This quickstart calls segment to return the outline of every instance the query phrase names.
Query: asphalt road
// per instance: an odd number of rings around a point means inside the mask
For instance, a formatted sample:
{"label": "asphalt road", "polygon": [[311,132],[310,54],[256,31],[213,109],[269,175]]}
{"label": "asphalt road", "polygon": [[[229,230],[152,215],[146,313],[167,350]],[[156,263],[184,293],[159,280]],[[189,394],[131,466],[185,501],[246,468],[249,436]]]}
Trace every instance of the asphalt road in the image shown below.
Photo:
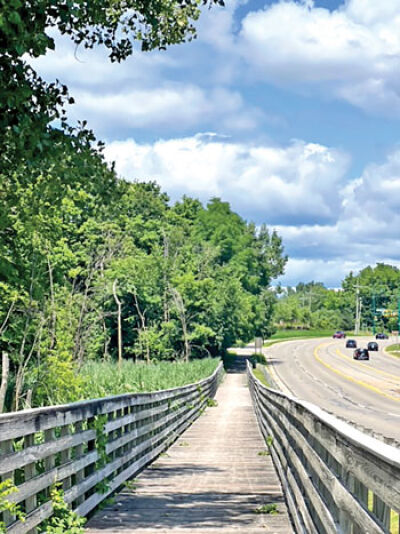
{"label": "asphalt road", "polygon": [[[370,352],[370,361],[353,361],[353,349],[345,349],[345,340],[335,340],[327,338],[278,343],[269,347],[264,350],[275,378],[282,385],[282,390],[288,392],[301,399],[311,402],[328,411],[360,426],[389,438],[394,438],[400,442],[400,359],[385,353],[382,348],[394,342],[378,340],[379,352]],[[357,338],[358,347],[365,347],[372,338]]]}

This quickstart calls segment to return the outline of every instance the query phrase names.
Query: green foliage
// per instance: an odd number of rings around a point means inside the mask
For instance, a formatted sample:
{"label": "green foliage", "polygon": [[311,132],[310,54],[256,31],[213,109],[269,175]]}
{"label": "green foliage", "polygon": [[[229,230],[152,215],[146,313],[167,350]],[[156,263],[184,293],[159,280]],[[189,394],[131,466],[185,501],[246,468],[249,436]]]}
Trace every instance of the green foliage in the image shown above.
{"label": "green foliage", "polygon": [[70,509],[64,498],[64,493],[59,484],[56,484],[51,490],[50,494],[53,507],[53,514],[49,519],[45,521],[38,527],[40,532],[48,534],[84,534],[84,526],[86,522],[86,519],[81,517]]}
{"label": "green foliage", "polygon": [[[136,42],[141,50],[164,49],[168,46],[192,40],[196,35],[194,24],[200,16],[200,2],[196,0],[151,0],[144,2],[133,0],[78,0],[73,2],[40,0],[29,2],[25,0],[0,0],[0,44],[2,52],[0,59],[0,85],[2,89],[2,98],[0,102],[0,134],[2,149],[0,156],[0,172],[21,158],[28,160],[41,156],[53,148],[53,134],[50,124],[57,119],[64,132],[75,139],[78,146],[87,145],[95,138],[85,128],[85,122],[79,124],[78,130],[68,127],[66,120],[66,107],[75,101],[69,96],[67,87],[57,82],[46,83],[25,60],[26,56],[39,57],[55,49],[55,42],[49,30],[69,37],[75,44],[91,49],[99,45],[107,49],[111,61],[122,61],[132,54]],[[210,0],[210,4],[223,4],[222,0]]]}
{"label": "green foliage", "polygon": [[[377,329],[384,330],[398,330],[398,318],[397,314],[400,294],[400,270],[394,266],[379,263],[374,267],[368,266],[355,276],[352,272],[343,279],[341,290],[330,290],[324,287],[322,283],[311,282],[307,284],[299,283],[295,289],[289,288],[285,295],[279,294],[274,312],[274,324],[280,331],[271,338],[280,338],[284,336],[283,328],[294,331],[294,337],[308,336],[301,329],[310,331],[321,330],[321,336],[332,335],[332,331],[337,329],[346,330],[353,330],[355,322],[355,305],[357,287],[362,305],[361,323],[366,329],[371,329],[374,323]],[[378,310],[389,310],[388,314],[383,314]]]}
{"label": "green foliage", "polygon": [[[156,183],[129,183],[118,179],[113,168],[109,168],[84,121],[71,129],[66,122],[66,104],[72,103],[65,85],[44,82],[26,63],[25,56],[39,57],[55,47],[51,28],[90,49],[98,45],[106,47],[113,62],[129,57],[136,42],[143,50],[158,49],[193,38],[202,1],[162,0],[145,2],[113,0],[64,2],[40,0],[33,2],[0,0],[0,41],[3,53],[0,59],[0,82],[2,94],[0,109],[0,281],[0,349],[9,352],[11,373],[6,403],[7,410],[67,402],[79,398],[141,388],[132,381],[127,384],[123,374],[110,386],[92,384],[83,369],[91,362],[111,362],[117,358],[121,342],[123,358],[141,361],[184,361],[223,354],[237,339],[248,341],[256,335],[268,335],[272,332],[273,294],[269,291],[271,280],[282,273],[286,262],[280,237],[265,227],[257,228],[232,211],[228,203],[215,198],[204,208],[199,201],[185,197],[173,206]],[[212,0],[203,4],[222,4],[222,0]],[[148,387],[157,388],[157,380]]]}
{"label": "green foliage", "polygon": [[255,509],[255,513],[260,514],[278,515],[279,513],[278,507],[276,503],[267,503]]}
{"label": "green foliage", "polygon": [[[12,494],[17,492],[18,490],[10,478],[0,482],[0,515],[4,512],[8,512],[16,517],[18,520],[23,521],[25,520],[25,515],[21,512],[20,507],[16,504],[9,501],[8,497]],[[0,521],[0,533],[6,533],[6,526],[4,522]]]}

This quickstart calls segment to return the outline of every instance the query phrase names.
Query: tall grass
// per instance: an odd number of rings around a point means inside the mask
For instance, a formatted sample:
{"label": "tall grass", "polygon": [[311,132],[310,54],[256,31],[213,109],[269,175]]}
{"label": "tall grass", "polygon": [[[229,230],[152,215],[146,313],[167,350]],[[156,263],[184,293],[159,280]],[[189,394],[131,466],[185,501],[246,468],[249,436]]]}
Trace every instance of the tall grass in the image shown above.
{"label": "tall grass", "polygon": [[116,363],[110,362],[89,362],[84,365],[80,373],[83,382],[82,399],[100,398],[111,395],[127,393],[148,392],[177,387],[199,381],[211,375],[217,367],[219,360],[215,358],[207,358],[199,360],[194,360],[188,363],[180,363],[160,362],[148,365],[143,363],[136,364],[129,361],[123,361],[120,372]]}

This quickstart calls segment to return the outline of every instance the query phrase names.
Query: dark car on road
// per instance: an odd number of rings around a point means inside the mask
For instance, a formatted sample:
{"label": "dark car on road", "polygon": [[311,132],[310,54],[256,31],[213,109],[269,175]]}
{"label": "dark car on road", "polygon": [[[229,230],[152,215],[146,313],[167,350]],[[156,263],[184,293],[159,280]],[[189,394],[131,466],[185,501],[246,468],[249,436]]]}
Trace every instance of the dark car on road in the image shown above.
{"label": "dark car on road", "polygon": [[337,331],[333,334],[333,338],[338,339],[342,339],[346,338],[346,334],[342,331]]}
{"label": "dark car on road", "polygon": [[388,335],[384,333],[377,333],[375,337],[377,339],[388,339]]}
{"label": "dark car on road", "polygon": [[354,351],[353,355],[353,359],[358,360],[369,360],[369,353],[367,349],[364,349],[358,348]]}
{"label": "dark car on road", "polygon": [[356,340],[352,339],[348,339],[346,342],[346,348],[357,348],[357,345]]}
{"label": "dark car on road", "polygon": [[376,342],[372,341],[373,342],[369,342],[367,346],[368,351],[377,351],[379,350],[378,345]]}

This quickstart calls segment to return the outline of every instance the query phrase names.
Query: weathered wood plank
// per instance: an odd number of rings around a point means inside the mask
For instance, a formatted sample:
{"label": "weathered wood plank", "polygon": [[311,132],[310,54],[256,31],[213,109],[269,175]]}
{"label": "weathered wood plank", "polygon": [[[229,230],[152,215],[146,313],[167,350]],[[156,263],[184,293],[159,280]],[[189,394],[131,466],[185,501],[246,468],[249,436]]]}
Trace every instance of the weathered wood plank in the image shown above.
{"label": "weathered wood plank", "polygon": [[[313,436],[317,419],[323,427],[324,431],[318,435],[318,440],[339,463],[346,466],[348,470],[353,476],[376,494],[385,496],[385,503],[397,512],[400,507],[400,451],[394,447],[362,433],[350,425],[343,422],[311,405],[311,407],[305,402],[283,397],[282,394],[277,394],[280,401],[275,400],[276,392],[261,390],[261,394],[268,400],[297,421],[295,426],[302,427]],[[376,455],[372,452],[375,447]],[[369,445],[364,447],[364,442]]]}
{"label": "weathered wood plank", "polygon": [[[86,430],[86,431],[72,435],[62,437],[55,440],[36,445],[27,446],[27,448],[19,452],[8,454],[0,457],[0,474],[3,474],[9,471],[10,469],[15,470],[23,467],[27,465],[44,459],[55,454],[66,450],[95,438],[95,430]],[[33,439],[29,442],[33,444]]]}
{"label": "weathered wood plank", "polygon": [[[36,496],[43,491],[47,491],[55,481],[63,481],[65,500],[79,510],[90,510],[131,476],[157,457],[199,414],[206,402],[206,396],[215,385],[222,370],[221,364],[212,376],[195,384],[153,393],[131,394],[53,407],[0,415],[0,477],[12,477],[15,470],[24,469],[25,481],[19,485],[17,493],[10,495],[10,501],[17,503],[25,502],[27,516],[24,524],[9,516],[7,534],[34,534],[36,527],[52,514],[52,502],[46,502],[39,507]],[[105,466],[95,469],[100,455],[96,448],[97,432],[95,426],[96,417],[101,415],[110,417],[103,430],[110,440],[106,445],[106,453],[110,456]],[[96,484],[110,477],[109,491],[104,494],[95,492]],[[24,437],[24,450],[14,452],[12,440]],[[41,431],[44,435],[44,443],[35,444],[35,436]],[[37,475],[36,462],[43,462],[44,472]],[[60,459],[60,465],[56,466],[56,457]]]}
{"label": "weathered wood plank", "polygon": [[[349,488],[342,484],[340,481],[312,448],[300,431],[296,429],[282,412],[278,412],[269,405],[269,410],[275,420],[279,417],[279,425],[286,428],[288,433],[293,441],[289,446],[291,450],[294,442],[298,448],[302,450],[308,464],[317,475],[323,484],[328,490],[337,507],[342,513],[346,513],[346,516],[341,515],[338,519],[343,531],[350,530],[352,522],[364,526],[370,534],[379,534],[382,532],[380,527],[363,507],[360,506],[358,500],[349,492]],[[263,407],[265,416],[267,412],[266,407]],[[310,478],[310,473],[306,473],[307,478]]]}
{"label": "weathered wood plank", "polygon": [[[324,531],[330,532],[382,534],[389,531],[391,509],[398,511],[400,504],[400,451],[389,445],[361,432],[310,404],[265,387],[256,379],[248,365],[248,374],[254,403],[260,426],[264,435],[268,432],[275,436],[271,451],[282,477],[289,488],[291,497],[298,498],[297,504],[300,508],[300,513],[311,504],[317,531],[320,524]],[[368,509],[368,489],[374,492],[374,504],[372,513]],[[308,533],[314,531],[307,515],[302,515]],[[294,513],[294,521],[300,532],[303,527]],[[329,507],[334,514],[328,522],[326,514]],[[307,498],[302,501],[303,493]]]}

